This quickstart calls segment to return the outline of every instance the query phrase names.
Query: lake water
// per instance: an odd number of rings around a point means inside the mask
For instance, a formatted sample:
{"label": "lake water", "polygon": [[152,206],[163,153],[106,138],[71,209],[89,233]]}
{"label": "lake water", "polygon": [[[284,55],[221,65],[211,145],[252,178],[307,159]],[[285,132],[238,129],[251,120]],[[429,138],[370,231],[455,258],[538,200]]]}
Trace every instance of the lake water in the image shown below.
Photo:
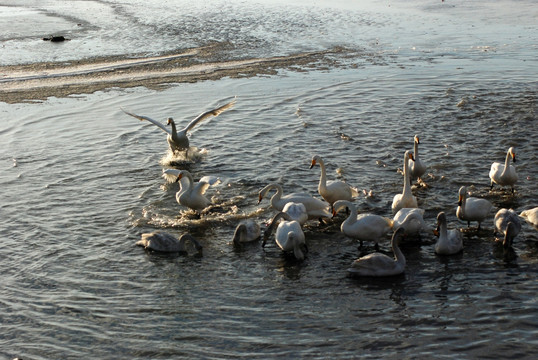
{"label": "lake water", "polygon": [[[113,0],[109,1],[0,1],[0,111],[1,217],[4,237],[0,253],[3,270],[0,295],[0,358],[48,359],[113,358],[133,359],[400,358],[534,358],[538,350],[538,232],[525,222],[514,242],[516,258],[509,261],[495,251],[492,220],[497,209],[507,207],[520,211],[538,206],[537,65],[537,10],[533,1],[362,1],[358,4],[336,1],[211,1],[195,5],[188,1]],[[420,135],[420,155],[427,165],[426,188],[413,189],[427,221],[433,228],[438,211],[446,211],[450,228],[464,229],[464,251],[455,256],[437,256],[433,251],[434,234],[423,233],[422,240],[401,246],[408,263],[404,275],[383,279],[351,279],[345,271],[359,255],[358,243],[339,232],[344,213],[322,226],[312,220],[304,228],[309,251],[302,263],[284,254],[271,242],[263,250],[259,242],[236,250],[230,243],[236,224],[245,217],[265,224],[274,214],[267,198],[258,205],[258,191],[271,182],[279,182],[286,192],[306,192],[316,195],[320,167],[308,169],[313,155],[323,156],[331,179],[339,178],[374,195],[355,199],[359,211],[391,216],[392,197],[402,191],[402,161],[404,150],[412,150],[414,134]],[[167,184],[161,176],[168,152],[165,133],[153,125],[124,115],[122,108],[163,121],[170,116],[183,123],[237,96],[236,107],[194,129],[190,141],[202,155],[195,163],[182,165],[197,179],[205,175],[218,176],[223,182],[207,192],[224,210],[196,219],[175,202],[176,184]],[[159,230],[193,234],[204,246],[203,257],[155,254],[134,245],[141,233]],[[125,62],[209,46],[217,50],[186,65],[189,80],[177,73],[168,86],[160,86],[159,63],[124,74]],[[459,187],[466,184],[473,195],[489,199],[495,206],[479,233],[455,217]],[[519,179],[514,195],[497,187],[490,191],[488,174],[492,161],[502,162],[509,147],[516,148]],[[76,68],[79,77],[70,77],[74,64],[92,64],[115,60],[110,72]],[[54,44],[40,38],[56,33],[71,40]],[[226,74],[212,78],[206,70],[227,67]],[[125,77],[135,77],[153,86],[134,86]],[[389,236],[380,248],[390,254]],[[255,71],[244,62],[257,58]],[[365,244],[362,253],[374,252],[372,244]]]}

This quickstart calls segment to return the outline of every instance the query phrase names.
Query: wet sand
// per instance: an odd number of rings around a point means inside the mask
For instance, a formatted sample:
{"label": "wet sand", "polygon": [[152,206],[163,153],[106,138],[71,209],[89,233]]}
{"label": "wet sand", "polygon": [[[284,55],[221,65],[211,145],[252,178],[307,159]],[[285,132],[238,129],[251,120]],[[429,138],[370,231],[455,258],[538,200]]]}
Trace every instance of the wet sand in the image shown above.
{"label": "wet sand", "polygon": [[143,86],[153,89],[157,89],[176,83],[194,82],[206,80],[215,80],[225,77],[236,78],[260,75],[273,75],[282,69],[301,71],[312,69],[322,69],[338,65],[335,55],[349,55],[353,52],[341,47],[337,47],[324,51],[300,53],[294,55],[265,58],[252,58],[221,61],[223,48],[220,43],[220,46],[209,46],[185,50],[181,52],[152,57],[104,57],[66,62],[49,62],[15,66],[0,67],[0,100],[7,103],[13,103],[46,99],[50,97],[64,97],[75,94],[86,94],[113,88],[125,88]]}

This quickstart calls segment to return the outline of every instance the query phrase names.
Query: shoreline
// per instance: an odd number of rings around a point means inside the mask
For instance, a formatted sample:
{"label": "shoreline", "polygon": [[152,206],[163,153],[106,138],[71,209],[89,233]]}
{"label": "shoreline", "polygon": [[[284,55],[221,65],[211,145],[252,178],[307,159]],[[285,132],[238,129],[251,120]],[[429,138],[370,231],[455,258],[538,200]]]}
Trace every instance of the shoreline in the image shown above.
{"label": "shoreline", "polygon": [[262,75],[274,75],[283,69],[298,71],[326,69],[340,65],[335,57],[345,55],[356,56],[355,51],[338,47],[322,51],[299,53],[286,56],[278,56],[267,58],[254,58],[222,60],[219,52],[214,50],[215,46],[211,45],[199,48],[187,49],[182,51],[157,56],[143,57],[145,56],[133,57],[115,56],[64,62],[50,62],[0,67],[0,102],[10,103],[43,101],[50,97],[65,97],[76,94],[86,94],[113,88],[128,88],[142,86],[154,89],[162,88],[174,83],[196,82],[206,80],[216,80],[226,77],[235,78]]}

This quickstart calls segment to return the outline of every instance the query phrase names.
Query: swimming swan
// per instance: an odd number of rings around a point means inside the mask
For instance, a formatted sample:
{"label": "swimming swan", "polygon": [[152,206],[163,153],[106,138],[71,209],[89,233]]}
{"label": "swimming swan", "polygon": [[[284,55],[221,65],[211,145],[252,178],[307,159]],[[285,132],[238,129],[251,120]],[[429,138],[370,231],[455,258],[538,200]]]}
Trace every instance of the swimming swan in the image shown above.
{"label": "swimming swan", "polygon": [[447,221],[445,212],[440,212],[437,217],[437,227],[435,231],[434,231],[439,237],[434,247],[435,252],[440,255],[450,255],[458,253],[463,250],[463,236],[461,232],[457,229],[447,230]]}
{"label": "swimming swan", "polygon": [[404,272],[406,264],[406,260],[398,245],[404,235],[404,229],[401,228],[394,232],[391,242],[392,249],[394,254],[394,258],[378,252],[369,254],[354,261],[351,266],[347,271],[350,276],[372,276],[376,277],[400,275]]}
{"label": "swimming swan", "polygon": [[510,147],[507,152],[504,165],[498,162],[494,162],[491,166],[489,174],[491,181],[491,188],[492,190],[495,183],[501,186],[511,186],[512,194],[514,191],[514,184],[517,182],[518,178],[515,167],[509,163],[512,157],[514,164],[516,161],[516,157],[514,148]]}
{"label": "swimming swan", "polygon": [[182,234],[179,239],[172,235],[164,232],[153,232],[151,233],[143,233],[140,240],[135,244],[145,248],[160,252],[172,252],[187,253],[186,246],[186,241],[191,241],[197,251],[197,255],[202,256],[203,247],[194,237],[189,234]]}
{"label": "swimming swan", "polygon": [[423,215],[426,210],[418,208],[402,208],[397,212],[393,218],[393,231],[395,231],[402,226],[405,230],[404,235],[409,236],[419,235],[421,231],[427,231],[430,227],[424,222]]}
{"label": "swimming swan", "polygon": [[272,183],[260,190],[258,203],[258,205],[270,190],[275,189],[276,193],[270,199],[271,206],[278,211],[282,211],[285,205],[289,202],[301,203],[305,206],[309,219],[325,218],[329,218],[332,216],[329,210],[329,204],[321,200],[304,193],[294,193],[286,195],[283,195],[283,190],[280,184]]}
{"label": "swimming swan", "polygon": [[275,237],[276,244],[280,247],[282,251],[289,252],[293,251],[295,257],[299,260],[304,260],[304,254],[307,250],[305,241],[305,237],[299,222],[291,219],[289,215],[283,212],[280,212],[274,216],[270,224],[264,233],[264,237],[262,247],[264,247],[269,237],[274,231],[278,223],[276,230]]}
{"label": "swimming swan", "polygon": [[467,197],[467,191],[465,186],[462,186],[459,190],[459,198],[457,210],[456,215],[460,220],[467,221],[469,227],[471,221],[478,221],[478,226],[477,230],[481,230],[480,229],[481,222],[487,218],[492,208],[492,204],[488,200],[479,198],[471,197]]}
{"label": "swimming swan", "polygon": [[420,143],[418,135],[414,135],[414,145],[413,160],[409,163],[410,177],[412,179],[421,179],[421,177],[426,171],[426,167],[419,157],[418,146]]}
{"label": "swimming swan", "polygon": [[357,214],[357,210],[354,204],[345,200],[339,200],[334,204],[333,215],[334,215],[344,208],[347,208],[351,211],[348,217],[341,225],[341,231],[348,237],[359,240],[361,247],[362,247],[364,241],[370,241],[375,243],[375,248],[378,249],[378,243],[392,228],[393,224],[393,220],[378,215],[370,214]]}
{"label": "swimming swan", "polygon": [[531,209],[522,211],[520,215],[522,217],[530,224],[536,229],[538,230],[538,207],[536,207]]}
{"label": "swimming swan", "polygon": [[518,234],[521,229],[521,223],[517,214],[513,209],[509,209],[503,208],[498,211],[495,215],[494,219],[495,231],[494,235],[499,234],[506,235],[508,223],[510,222],[514,224],[513,234],[515,232],[514,236]]}
{"label": "swimming swan", "polygon": [[142,121],[146,120],[157,126],[167,133],[167,141],[172,152],[188,150],[189,148],[189,140],[186,134],[189,132],[199,123],[211,116],[216,116],[234,106],[236,100],[234,100],[220,107],[204,112],[191,121],[187,126],[179,131],[177,131],[175,121],[170,117],[167,121],[167,125],[171,125],[171,129],[169,129],[163,124],[158,121],[145,116],[135,114],[122,109],[123,112]]}
{"label": "swimming swan", "polygon": [[413,155],[407,150],[404,155],[403,170],[404,179],[403,192],[394,196],[392,204],[392,209],[393,213],[395,213],[402,208],[417,208],[418,206],[416,197],[412,193],[409,176],[409,165],[408,163],[410,159],[413,159]]}
{"label": "swimming swan", "polygon": [[248,220],[241,221],[236,228],[234,233],[233,240],[233,245],[239,245],[243,243],[254,241],[259,239],[261,234],[260,227],[258,223],[252,219],[246,219]]}
{"label": "swimming swan", "polygon": [[[193,178],[190,172],[186,170],[179,170],[178,173],[176,182],[179,182],[180,186],[179,190],[176,194],[176,201],[180,204],[196,211],[200,211],[211,205],[211,201],[204,196],[204,194],[210,185],[208,182],[202,181],[194,182]],[[171,171],[176,169],[167,169]],[[186,179],[186,181],[182,181],[182,179]]]}
{"label": "swimming swan", "polygon": [[292,219],[297,221],[302,225],[303,225],[307,222],[308,218],[308,214],[306,208],[303,203],[287,202],[282,211],[283,212],[288,214]]}
{"label": "swimming swan", "polygon": [[334,203],[338,200],[344,200],[351,201],[355,197],[359,195],[358,190],[352,187],[348,184],[344,182],[340,181],[327,181],[326,176],[326,170],[325,165],[323,160],[320,156],[316,155],[312,159],[310,169],[312,169],[315,165],[319,164],[321,171],[320,179],[318,187],[318,191],[322,198],[329,203],[332,207]]}

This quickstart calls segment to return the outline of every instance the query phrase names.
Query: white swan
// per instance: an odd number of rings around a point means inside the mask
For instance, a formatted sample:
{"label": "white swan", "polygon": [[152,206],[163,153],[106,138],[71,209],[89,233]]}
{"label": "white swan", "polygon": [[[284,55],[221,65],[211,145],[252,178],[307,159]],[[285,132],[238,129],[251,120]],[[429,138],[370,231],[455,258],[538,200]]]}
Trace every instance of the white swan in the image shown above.
{"label": "white swan", "polygon": [[413,159],[413,155],[407,150],[404,155],[403,167],[404,183],[403,188],[403,192],[394,196],[392,204],[392,209],[393,213],[395,213],[402,208],[417,208],[418,206],[416,197],[412,193],[409,176],[409,167],[408,163],[410,159]]}
{"label": "white swan", "polygon": [[233,245],[239,245],[243,243],[254,241],[259,239],[261,234],[260,227],[258,223],[252,219],[246,219],[248,220],[241,221],[236,228],[234,233],[233,240]]}
{"label": "white swan", "polygon": [[323,160],[319,155],[315,155],[312,159],[310,167],[311,170],[317,163],[320,166],[321,172],[318,188],[318,192],[322,197],[326,201],[332,206],[338,200],[344,200],[351,201],[355,197],[359,195],[358,190],[352,187],[348,184],[344,182],[340,181],[327,181],[326,174],[326,170],[325,165]]}
{"label": "white swan", "polygon": [[363,241],[375,242],[375,248],[378,249],[378,241],[391,231],[393,224],[393,220],[378,215],[370,214],[357,214],[357,210],[354,204],[345,200],[339,200],[334,204],[333,215],[345,208],[347,208],[351,211],[348,217],[341,225],[341,231],[348,237],[359,240],[361,246],[363,245]]}
{"label": "white swan", "polygon": [[332,215],[329,209],[329,204],[321,200],[304,193],[294,193],[286,195],[283,195],[283,190],[280,184],[272,183],[260,190],[258,203],[258,205],[270,190],[275,189],[276,191],[270,200],[271,206],[278,211],[282,211],[287,202],[303,203],[307,211],[309,219],[330,218]]}
{"label": "white swan", "polygon": [[297,221],[302,225],[303,225],[307,222],[308,218],[308,214],[306,208],[303,203],[287,202],[282,211],[283,212],[288,214],[292,219]]}
{"label": "white swan", "polygon": [[494,220],[495,230],[495,234],[499,234],[506,235],[508,223],[513,223],[514,227],[513,233],[515,232],[514,236],[520,232],[521,228],[521,223],[518,215],[513,209],[509,209],[503,208],[498,211],[495,215]]}
{"label": "white swan", "polygon": [[406,260],[398,245],[404,235],[404,230],[401,228],[394,232],[391,242],[392,249],[394,254],[394,258],[378,252],[369,254],[354,261],[349,269],[347,270],[349,275],[354,276],[373,276],[377,277],[398,275],[404,272],[406,264]]}
{"label": "white swan", "polygon": [[538,206],[534,208],[522,211],[520,215],[522,217],[530,224],[535,228],[538,230]]}
{"label": "white swan", "polygon": [[410,236],[419,235],[421,231],[426,231],[429,229],[428,225],[424,222],[423,215],[425,211],[424,209],[416,208],[402,208],[397,212],[393,218],[393,231],[397,230],[398,228],[403,227],[405,231],[404,233],[406,236]]}
{"label": "white swan", "polygon": [[410,176],[411,180],[416,178],[421,179],[421,177],[426,171],[426,167],[419,157],[418,146],[420,143],[418,135],[414,135],[414,146],[413,159],[409,164]]}
{"label": "white swan", "polygon": [[160,252],[172,252],[187,253],[186,246],[186,241],[191,241],[199,254],[201,257],[203,248],[201,244],[192,236],[189,234],[182,234],[179,239],[173,235],[163,232],[153,232],[151,233],[143,233],[140,240],[135,244],[145,248]]}
{"label": "white swan", "polygon": [[461,232],[457,229],[447,230],[447,221],[445,212],[440,212],[437,217],[437,227],[435,232],[439,237],[434,247],[435,252],[440,255],[450,255],[458,253],[463,249],[463,236]]}
{"label": "white swan", "polygon": [[516,158],[515,151],[511,146],[507,152],[504,165],[498,162],[494,162],[491,166],[489,174],[491,181],[491,188],[492,190],[495,183],[501,186],[511,186],[512,194],[514,191],[514,184],[517,182],[518,178],[515,167],[509,163],[511,157],[514,163],[516,162]]}
{"label": "white swan", "polygon": [[[194,182],[193,178],[190,172],[186,170],[179,170],[178,173],[176,182],[179,182],[180,186],[179,190],[176,194],[176,200],[179,204],[200,212],[211,204],[210,200],[203,195],[211,184],[203,181]],[[171,171],[176,169],[167,169]],[[181,181],[186,178],[185,182]]]}
{"label": "white swan", "polygon": [[491,210],[493,205],[488,200],[479,198],[471,197],[467,197],[467,191],[465,186],[462,186],[459,190],[459,197],[458,206],[456,211],[456,215],[460,220],[467,221],[469,227],[471,221],[478,221],[478,226],[477,230],[481,230],[480,229],[481,222],[487,218]]}
{"label": "white swan", "polygon": [[234,100],[220,107],[204,112],[191,121],[186,127],[178,131],[177,132],[175,121],[170,117],[167,121],[167,125],[171,125],[171,129],[169,129],[163,124],[158,121],[145,116],[134,114],[123,109],[121,110],[127,114],[140,120],[146,120],[157,126],[167,133],[167,141],[172,152],[188,150],[189,148],[189,140],[186,134],[189,132],[199,123],[211,116],[216,116],[234,106],[236,100]]}
{"label": "white swan", "polygon": [[306,248],[305,237],[301,227],[298,221],[292,220],[288,213],[280,212],[274,216],[270,224],[264,233],[264,237],[262,247],[264,247],[268,239],[275,229],[276,225],[278,224],[275,235],[276,244],[280,247],[282,251],[289,252],[292,250],[297,260],[304,260],[304,254],[307,250]]}

